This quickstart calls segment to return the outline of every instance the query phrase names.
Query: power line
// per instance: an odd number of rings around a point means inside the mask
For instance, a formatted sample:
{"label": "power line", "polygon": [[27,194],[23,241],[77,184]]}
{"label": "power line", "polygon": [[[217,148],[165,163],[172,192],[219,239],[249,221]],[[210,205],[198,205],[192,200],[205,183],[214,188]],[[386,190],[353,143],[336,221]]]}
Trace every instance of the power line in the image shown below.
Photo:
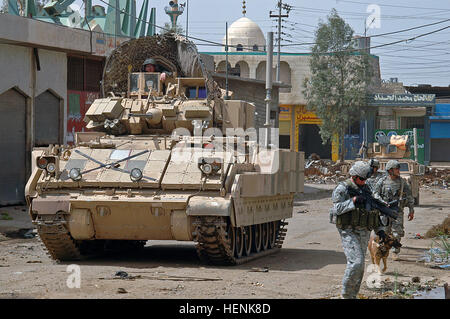
{"label": "power line", "polygon": [[406,29],[380,34],[373,35],[370,37],[376,37],[389,35],[399,33],[405,32],[413,30],[430,26],[446,22],[450,21],[450,19],[447,19],[433,23],[428,24]]}
{"label": "power line", "polygon": [[[190,36],[186,36],[184,37],[188,38],[208,43],[209,44],[220,46],[224,47],[225,45],[223,44],[208,40]],[[126,15],[131,16],[130,14],[108,3],[103,0],[98,0],[100,1],[114,9],[117,10]],[[154,26],[165,31],[171,31],[173,30],[169,29],[159,26],[155,24],[151,24]],[[137,20],[142,22],[146,25],[150,25],[150,23],[145,20],[139,19],[141,18],[136,18]],[[260,52],[264,52],[266,51],[258,50],[251,50],[254,51]],[[237,48],[237,46],[229,45],[227,46]]]}
{"label": "power line", "polygon": [[[403,6],[399,5],[383,4],[377,4],[380,6],[393,7],[409,9],[413,9],[430,10],[441,10],[450,11],[450,9],[434,8],[421,7]],[[345,0],[339,0],[339,2],[349,3],[365,5],[370,5],[374,3],[367,2],[363,2],[346,0]]]}
{"label": "power line", "polygon": [[[425,16],[422,14],[420,15],[403,15],[399,16],[395,15],[383,15],[383,19],[410,19],[431,20],[442,19],[442,17]],[[305,7],[294,7],[293,12],[294,15],[297,15],[301,13],[307,12],[311,13],[326,14],[330,12],[328,10],[320,9]],[[358,12],[339,11],[339,14],[343,16],[349,16],[355,18],[347,18],[350,19],[357,19],[364,18],[368,15],[366,13]],[[439,14],[444,14],[443,12]]]}

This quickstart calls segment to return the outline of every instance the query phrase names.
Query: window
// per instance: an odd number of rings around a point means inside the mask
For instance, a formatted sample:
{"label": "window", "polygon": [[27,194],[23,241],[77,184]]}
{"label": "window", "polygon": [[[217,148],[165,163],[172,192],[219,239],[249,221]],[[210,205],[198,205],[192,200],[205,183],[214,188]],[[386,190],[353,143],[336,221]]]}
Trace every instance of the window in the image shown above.
{"label": "window", "polygon": [[68,57],[67,61],[68,65],[67,70],[67,88],[70,90],[75,90],[80,91],[84,90],[84,62],[83,58],[72,57]]}
{"label": "window", "polygon": [[411,128],[423,129],[424,127],[424,117],[402,117],[401,120],[401,128],[404,129],[413,129]]}
{"label": "window", "polygon": [[67,87],[69,90],[86,91],[100,91],[100,82],[102,78],[103,68],[103,61],[101,60],[88,59],[83,57],[75,57],[69,56],[67,60]]}
{"label": "window", "polygon": [[243,51],[243,46],[240,44],[238,44],[236,48],[236,51]]}
{"label": "window", "polygon": [[258,51],[258,46],[255,44],[253,47],[253,51]]}

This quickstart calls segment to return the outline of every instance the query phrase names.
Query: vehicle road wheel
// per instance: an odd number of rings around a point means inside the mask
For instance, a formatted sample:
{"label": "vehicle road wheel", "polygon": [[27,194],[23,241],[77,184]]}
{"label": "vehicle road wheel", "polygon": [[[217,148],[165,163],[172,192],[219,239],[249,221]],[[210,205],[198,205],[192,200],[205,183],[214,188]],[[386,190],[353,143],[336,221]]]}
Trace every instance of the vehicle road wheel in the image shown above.
{"label": "vehicle road wheel", "polygon": [[241,258],[243,254],[244,250],[244,235],[243,228],[241,227],[236,227],[235,230],[235,255],[237,258]]}
{"label": "vehicle road wheel", "polygon": [[227,239],[229,242],[229,247],[232,253],[234,254],[235,250],[236,243],[235,240],[235,229],[236,228],[232,227],[231,222],[227,227]]}
{"label": "vehicle road wheel", "polygon": [[276,242],[277,230],[278,225],[276,221],[274,221],[269,223],[269,244],[270,248],[274,248]]}
{"label": "vehicle road wheel", "polygon": [[262,225],[260,224],[259,224],[251,226],[253,227],[253,241],[252,239],[253,252],[259,253],[261,251],[262,235]]}
{"label": "vehicle road wheel", "polygon": [[267,250],[269,247],[269,224],[267,223],[263,223],[262,226],[262,250]]}
{"label": "vehicle road wheel", "polygon": [[245,226],[244,229],[244,251],[246,256],[250,256],[252,248],[253,236],[252,227],[250,226]]}

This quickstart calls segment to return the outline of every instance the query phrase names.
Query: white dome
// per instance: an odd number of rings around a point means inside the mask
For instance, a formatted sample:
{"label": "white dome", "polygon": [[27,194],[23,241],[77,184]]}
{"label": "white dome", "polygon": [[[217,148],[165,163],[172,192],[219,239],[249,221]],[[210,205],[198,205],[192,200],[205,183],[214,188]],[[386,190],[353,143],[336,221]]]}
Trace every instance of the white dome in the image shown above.
{"label": "white dome", "polygon": [[[254,48],[261,51],[265,50],[266,41],[263,33],[260,27],[254,22],[250,19],[246,17],[242,17],[233,23],[228,29],[228,46],[236,46],[241,45],[243,48],[243,50],[239,50],[235,47],[230,47],[229,50],[230,52],[241,51],[253,51]],[[222,44],[226,44],[226,36],[224,36]],[[225,49],[223,46],[223,52]]]}

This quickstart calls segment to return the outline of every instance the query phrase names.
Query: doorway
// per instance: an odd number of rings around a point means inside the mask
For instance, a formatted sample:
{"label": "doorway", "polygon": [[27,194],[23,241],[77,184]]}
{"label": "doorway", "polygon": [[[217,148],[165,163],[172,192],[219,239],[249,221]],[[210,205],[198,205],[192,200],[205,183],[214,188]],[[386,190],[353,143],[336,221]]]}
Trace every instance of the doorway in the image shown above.
{"label": "doorway", "polygon": [[320,130],[319,126],[315,124],[299,124],[299,134],[298,138],[299,142],[299,151],[305,152],[305,158],[308,158],[313,152],[320,156],[321,159],[331,159],[332,149],[331,143],[327,142],[324,146],[322,143],[322,140],[319,132]]}

